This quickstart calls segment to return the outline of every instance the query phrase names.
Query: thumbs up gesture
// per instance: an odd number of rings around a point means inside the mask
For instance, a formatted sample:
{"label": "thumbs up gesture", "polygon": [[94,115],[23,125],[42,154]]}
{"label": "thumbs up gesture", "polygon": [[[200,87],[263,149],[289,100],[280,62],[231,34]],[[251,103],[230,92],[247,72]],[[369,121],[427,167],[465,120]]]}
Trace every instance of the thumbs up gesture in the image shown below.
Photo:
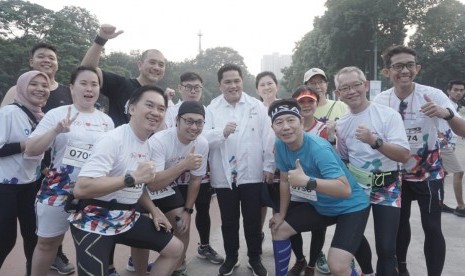
{"label": "thumbs up gesture", "polygon": [[298,158],[295,162],[296,168],[293,170],[289,170],[288,173],[288,181],[291,186],[298,187],[302,187],[306,186],[306,184],[309,178],[310,177],[306,175],[301,166],[300,161]]}
{"label": "thumbs up gesture", "polygon": [[200,154],[196,154],[195,151],[195,146],[193,146],[191,150],[185,158],[183,162],[185,162],[185,166],[186,170],[195,170],[201,167],[203,159],[203,156]]}
{"label": "thumbs up gesture", "polygon": [[429,117],[434,117],[445,118],[449,116],[450,114],[448,110],[446,108],[439,105],[432,101],[432,100],[429,96],[425,95],[424,96],[425,101],[426,99],[426,103],[422,105],[420,111]]}

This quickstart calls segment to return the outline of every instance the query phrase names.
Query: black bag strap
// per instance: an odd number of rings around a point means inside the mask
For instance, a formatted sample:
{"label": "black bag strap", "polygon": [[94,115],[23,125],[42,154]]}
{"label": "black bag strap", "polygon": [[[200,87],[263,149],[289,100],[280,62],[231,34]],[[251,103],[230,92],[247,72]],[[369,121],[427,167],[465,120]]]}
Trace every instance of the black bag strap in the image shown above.
{"label": "black bag strap", "polygon": [[29,123],[31,124],[31,132],[34,131],[39,122],[38,121],[35,116],[34,116],[30,110],[29,110],[24,106],[16,102],[11,104],[14,105],[15,105],[22,109],[24,114],[25,112],[29,119]]}

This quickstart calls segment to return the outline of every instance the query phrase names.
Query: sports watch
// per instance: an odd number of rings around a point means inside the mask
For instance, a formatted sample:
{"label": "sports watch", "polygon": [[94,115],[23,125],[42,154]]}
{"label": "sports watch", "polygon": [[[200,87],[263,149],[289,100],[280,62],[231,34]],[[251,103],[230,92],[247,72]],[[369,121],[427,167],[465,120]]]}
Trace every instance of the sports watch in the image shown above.
{"label": "sports watch", "polygon": [[370,148],[374,149],[377,149],[381,147],[384,143],[384,141],[379,137],[377,137],[376,141],[375,139],[375,144],[370,146],[372,147]]}
{"label": "sports watch", "polygon": [[135,185],[135,180],[133,176],[131,174],[127,173],[124,178],[124,183],[126,187],[134,187]]}

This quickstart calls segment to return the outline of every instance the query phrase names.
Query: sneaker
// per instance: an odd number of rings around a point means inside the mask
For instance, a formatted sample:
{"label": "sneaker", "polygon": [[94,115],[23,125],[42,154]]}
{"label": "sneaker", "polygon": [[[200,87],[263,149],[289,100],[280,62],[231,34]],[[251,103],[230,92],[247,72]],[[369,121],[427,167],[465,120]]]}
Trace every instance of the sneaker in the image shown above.
{"label": "sneaker", "polygon": [[248,267],[248,268],[252,270],[254,276],[268,276],[268,272],[267,271],[263,265],[261,261],[261,260],[250,262],[249,260]]}
{"label": "sneaker", "polygon": [[171,275],[172,276],[187,276],[186,267],[179,269],[174,271]]}
{"label": "sneaker", "polygon": [[456,208],[454,211],[454,214],[460,217],[465,217],[465,208],[463,209]]}
{"label": "sneaker", "polygon": [[230,275],[232,274],[234,269],[240,265],[239,259],[235,258],[234,259],[226,257],[226,259],[224,263],[220,266],[219,271],[219,275],[221,276],[226,275]]}
{"label": "sneaker", "polygon": [[323,274],[329,274],[331,273],[328,266],[326,258],[324,253],[320,251],[320,252],[317,258],[315,267],[317,271]]}
{"label": "sneaker", "polygon": [[198,248],[198,252],[197,256],[200,258],[209,260],[212,263],[216,264],[220,264],[224,262],[224,258],[215,251],[210,245],[202,246],[200,245]]}
{"label": "sneaker", "polygon": [[57,254],[57,255],[54,261],[50,267],[50,269],[57,271],[59,274],[63,275],[67,275],[73,273],[75,270],[74,266],[71,264],[65,254]]}
{"label": "sneaker", "polygon": [[116,270],[114,267],[112,269],[111,267],[108,271],[108,275],[111,276],[120,276],[120,275]]}
{"label": "sneaker", "polygon": [[287,275],[290,276],[299,276],[303,270],[304,270],[307,265],[307,263],[305,257],[304,258],[300,260],[296,260],[296,261],[293,267],[289,270]]}
{"label": "sneaker", "polygon": [[[135,270],[132,259],[132,256],[129,257],[126,267],[126,270],[131,272],[135,272]],[[152,268],[154,264],[153,262],[147,265],[147,269],[146,273],[148,274],[150,273]]]}
{"label": "sneaker", "polygon": [[305,271],[304,276],[314,276],[315,274],[315,268],[311,267],[306,266],[308,267],[305,268]]}
{"label": "sneaker", "polygon": [[449,213],[454,213],[455,210],[453,208],[449,207],[445,204],[443,202],[442,207],[442,212]]}

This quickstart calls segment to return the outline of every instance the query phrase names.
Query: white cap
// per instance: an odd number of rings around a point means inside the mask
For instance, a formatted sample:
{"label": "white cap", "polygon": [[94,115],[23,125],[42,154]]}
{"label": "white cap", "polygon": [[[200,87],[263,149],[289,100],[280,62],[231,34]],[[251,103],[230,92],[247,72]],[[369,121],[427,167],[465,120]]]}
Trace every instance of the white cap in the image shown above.
{"label": "white cap", "polygon": [[322,70],[318,68],[310,68],[304,75],[304,80],[303,82],[304,84],[310,80],[310,78],[311,78],[316,75],[322,75],[327,82],[327,78],[323,70]]}

